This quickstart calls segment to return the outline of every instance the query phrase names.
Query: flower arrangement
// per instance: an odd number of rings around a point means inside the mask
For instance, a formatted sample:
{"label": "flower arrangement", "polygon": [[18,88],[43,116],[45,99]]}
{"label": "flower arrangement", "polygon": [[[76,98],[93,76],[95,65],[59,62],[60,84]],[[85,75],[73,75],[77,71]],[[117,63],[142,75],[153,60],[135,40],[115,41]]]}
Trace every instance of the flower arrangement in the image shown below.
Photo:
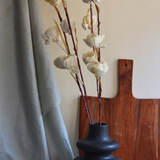
{"label": "flower arrangement", "polygon": [[[79,58],[78,53],[78,42],[76,26],[76,22],[75,18],[71,18],[69,15],[67,8],[67,4],[66,0],[44,0],[47,2],[52,5],[55,9],[59,18],[60,23],[59,23],[54,20],[55,24],[56,25],[48,29],[41,35],[44,40],[46,45],[50,45],[53,43],[57,43],[65,53],[65,55],[62,55],[58,57],[54,60],[54,64],[57,68],[69,70],[69,72],[74,79],[78,86],[84,103],[89,121],[90,124],[93,124],[93,121],[88,100],[87,95],[87,93],[83,76],[82,72]],[[81,25],[84,30],[91,30],[91,33],[84,39],[83,39],[86,45],[93,49],[82,55],[83,62],[84,62],[88,70],[95,75],[97,86],[97,91],[99,106],[99,125],[101,125],[101,99],[102,89],[101,78],[108,70],[108,66],[101,55],[101,48],[105,48],[106,46],[105,44],[101,44],[101,43],[105,38],[105,34],[101,35],[100,32],[100,9],[98,5],[98,3],[102,0],[81,0],[88,5],[89,5],[89,10],[88,8],[87,15],[82,19],[82,23]],[[72,41],[74,50],[74,54],[71,54],[66,34],[70,34]],[[61,13],[60,12],[57,6],[61,3],[61,1],[65,12],[66,18],[67,19],[62,19]],[[95,6],[97,13],[97,15],[93,15],[92,10],[93,5]],[[94,25],[97,24],[97,31],[93,31],[93,25]],[[58,43],[62,41],[65,48],[65,49]]]}

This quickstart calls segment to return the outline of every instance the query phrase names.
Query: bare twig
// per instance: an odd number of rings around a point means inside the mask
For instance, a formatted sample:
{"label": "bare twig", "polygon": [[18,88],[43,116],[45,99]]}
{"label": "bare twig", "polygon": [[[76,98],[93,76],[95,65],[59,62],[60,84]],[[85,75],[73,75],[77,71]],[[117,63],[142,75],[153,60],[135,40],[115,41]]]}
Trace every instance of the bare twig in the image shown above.
{"label": "bare twig", "polygon": [[[99,92],[98,96],[99,106],[99,123],[101,126],[101,87],[99,82]],[[97,11],[97,15],[98,27],[98,35],[100,35],[100,23],[101,25],[99,15],[99,11]],[[100,63],[101,58],[100,47],[99,50],[98,60]],[[98,9],[97,8],[97,10],[98,10]],[[101,81],[101,78],[100,79]]]}
{"label": "bare twig", "polygon": [[[86,101],[84,97],[83,93],[79,80],[77,73],[76,75],[76,80],[75,78],[76,81],[82,96],[83,101],[86,109],[87,114],[90,124],[92,124],[93,123],[90,111],[89,107],[88,102],[86,104]],[[47,2],[49,2],[53,7],[54,5],[54,7],[57,12],[60,22],[64,21],[63,20],[58,9],[51,0],[47,0]],[[66,34],[64,31],[63,33],[66,43],[68,50],[69,55],[70,53],[69,47],[67,39]],[[83,84],[84,86],[84,81]],[[65,3],[64,1],[63,3]]]}
{"label": "bare twig", "polygon": [[90,4],[90,12],[91,24],[91,33],[93,33],[93,19],[92,15],[93,17],[92,8],[92,1]]}
{"label": "bare twig", "polygon": [[65,50],[59,43],[55,41],[60,48],[67,54],[68,54]]}
{"label": "bare twig", "polygon": [[[97,88],[98,96],[99,110],[99,123],[101,126],[101,94],[102,88],[101,87],[101,83],[99,83],[99,86],[98,84],[98,80],[97,81]],[[99,17],[100,10],[98,6],[94,1],[94,0],[91,1],[95,4],[95,5],[97,12],[97,18],[98,26],[97,24],[98,31],[98,35],[100,35],[100,23],[101,25],[100,21],[100,17],[99,19],[100,15]],[[99,63],[101,61],[101,57],[100,48],[97,50],[98,58]],[[101,81],[101,78],[99,78],[100,82]]]}
{"label": "bare twig", "polygon": [[87,103],[88,111],[91,122],[92,125],[93,123],[92,117],[91,113],[88,100],[87,96],[86,87],[85,86],[83,77],[80,64],[79,57],[78,56],[76,47],[73,35],[71,26],[69,17],[65,2],[66,1],[62,0],[63,5],[67,19],[69,28],[70,30],[71,37],[73,44],[73,48],[75,52],[75,54],[77,57],[78,66],[80,71],[80,75],[83,83],[83,87],[86,101]]}

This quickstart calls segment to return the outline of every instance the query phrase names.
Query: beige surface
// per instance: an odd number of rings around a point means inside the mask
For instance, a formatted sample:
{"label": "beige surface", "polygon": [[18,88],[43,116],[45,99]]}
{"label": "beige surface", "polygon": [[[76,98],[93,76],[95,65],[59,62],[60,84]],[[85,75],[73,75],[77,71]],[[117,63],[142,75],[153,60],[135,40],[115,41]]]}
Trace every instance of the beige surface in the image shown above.
{"label": "beige surface", "polygon": [[[115,97],[117,92],[117,59],[134,59],[133,84],[133,95],[138,98],[160,98],[160,46],[160,39],[160,1],[156,0],[103,0],[99,5],[101,9],[101,16],[100,18],[102,23],[100,32],[106,34],[106,38],[104,41],[109,46],[105,49],[102,49],[102,54],[109,66],[109,72],[102,78],[104,91],[102,95],[104,97]],[[74,81],[67,71],[60,70],[55,68],[62,100],[61,107],[62,114],[64,119],[74,153],[77,156],[78,152],[75,146],[76,141],[78,138],[78,115],[79,107],[78,103],[79,91]],[[89,6],[80,0],[68,0],[68,6],[70,15],[76,18],[79,42],[79,56],[81,57],[82,54],[91,50],[87,47],[82,40],[89,32],[82,29],[81,25],[81,21]],[[58,20],[56,13],[53,8],[42,0],[41,3],[44,21],[46,28],[54,25],[53,18]],[[88,95],[92,96],[96,95],[95,81],[94,77],[87,69],[82,62],[82,67],[88,92]],[[55,43],[50,47],[53,59],[60,55],[64,54]],[[64,18],[64,12],[61,5],[59,7]],[[73,49],[72,43],[70,44]]]}

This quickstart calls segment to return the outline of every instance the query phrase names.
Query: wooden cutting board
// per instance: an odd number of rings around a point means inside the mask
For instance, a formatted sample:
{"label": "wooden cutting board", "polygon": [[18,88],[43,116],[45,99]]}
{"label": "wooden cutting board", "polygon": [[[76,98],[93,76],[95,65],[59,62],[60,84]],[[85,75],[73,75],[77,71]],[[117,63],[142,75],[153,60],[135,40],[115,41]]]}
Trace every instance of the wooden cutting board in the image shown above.
{"label": "wooden cutting board", "polygon": [[[120,144],[120,148],[116,151],[112,154],[124,160],[160,160],[160,137],[160,122],[160,105],[160,99],[137,99],[133,97],[132,92],[132,80],[133,60],[118,60],[119,82],[119,93],[117,97],[111,99],[109,98],[102,98],[102,122],[109,124],[109,133],[111,138],[117,140]],[[82,98],[81,96],[80,105],[80,118],[79,139],[83,138],[87,135],[89,122],[86,113]],[[99,122],[98,111],[98,99],[95,97],[88,97],[94,122]],[[81,151],[80,154],[84,154]]]}

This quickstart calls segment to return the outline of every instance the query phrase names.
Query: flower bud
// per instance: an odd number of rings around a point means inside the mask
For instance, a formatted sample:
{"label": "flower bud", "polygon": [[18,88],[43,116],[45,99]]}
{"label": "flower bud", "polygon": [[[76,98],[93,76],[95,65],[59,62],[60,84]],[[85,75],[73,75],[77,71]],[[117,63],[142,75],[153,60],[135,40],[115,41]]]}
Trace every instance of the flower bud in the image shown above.
{"label": "flower bud", "polygon": [[89,34],[86,38],[87,39],[83,39],[86,44],[90,47],[100,48],[104,48],[107,46],[105,45],[100,45],[100,44],[105,38],[105,34],[102,35],[102,36],[95,33],[93,33]]}
{"label": "flower bud", "polygon": [[[91,29],[91,19],[90,15],[87,15],[83,18],[82,23],[83,24],[81,24],[83,28],[83,29],[87,30],[85,29]],[[94,14],[92,17],[93,23],[93,25],[96,24],[97,20],[97,18]]]}
{"label": "flower bud", "polygon": [[96,60],[96,58],[95,57],[97,53],[92,51],[90,52],[85,53],[87,54],[83,54],[82,59],[83,57],[83,62],[87,65],[89,63],[94,60]]}
{"label": "flower bud", "polygon": [[55,26],[53,27],[52,27],[46,30],[45,33],[44,33],[41,35],[44,40],[45,40],[45,44],[47,45],[51,45],[53,42],[57,42],[61,41],[60,33],[59,32],[56,26]]}
{"label": "flower bud", "polygon": [[77,56],[73,54],[69,54],[71,55],[65,55],[57,57],[54,61],[54,65],[58,68],[63,69],[69,69],[67,70],[71,69],[72,73],[79,73],[79,70],[77,60]]}
{"label": "flower bud", "polygon": [[[63,20],[60,24],[60,25],[62,29],[65,33],[69,33],[70,35],[70,31],[67,19]],[[71,29],[74,30],[75,26],[76,28],[76,23],[75,18],[70,18]]]}
{"label": "flower bud", "polygon": [[87,64],[87,66],[88,70],[94,74],[96,75],[94,76],[101,77],[108,71],[108,66],[106,62],[91,61],[91,62]]}

